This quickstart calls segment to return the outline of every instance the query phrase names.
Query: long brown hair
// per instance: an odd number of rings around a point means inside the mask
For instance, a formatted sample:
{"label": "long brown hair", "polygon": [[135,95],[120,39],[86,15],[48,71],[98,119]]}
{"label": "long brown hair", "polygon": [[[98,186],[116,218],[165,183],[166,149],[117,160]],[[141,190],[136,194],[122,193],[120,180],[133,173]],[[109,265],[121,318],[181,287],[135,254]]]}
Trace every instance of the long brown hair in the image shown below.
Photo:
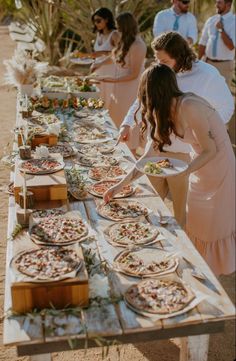
{"label": "long brown hair", "polygon": [[[94,25],[93,31],[94,33],[98,31],[96,25],[94,24],[94,20],[95,16],[97,16],[105,20],[107,20],[107,24],[106,25],[108,30],[111,30],[116,29],[115,22],[113,15],[110,9],[103,7],[96,9],[94,13],[92,14],[91,19]],[[99,32],[103,33],[103,30],[102,30]]]}
{"label": "long brown hair", "polygon": [[145,70],[142,76],[139,87],[138,96],[142,114],[142,133],[144,133],[147,128],[147,124],[150,124],[151,137],[153,140],[156,147],[161,151],[163,151],[163,145],[171,145],[170,137],[171,133],[178,135],[176,129],[175,124],[172,118],[173,116],[171,109],[173,98],[181,96],[183,94],[178,87],[174,71],[165,65],[154,64]]}
{"label": "long brown hair", "polygon": [[138,33],[138,25],[136,20],[130,12],[124,12],[120,14],[119,14],[116,19],[118,31],[121,33],[121,38],[114,50],[114,54],[116,62],[122,66],[126,65],[125,64],[125,57],[127,54],[131,46],[135,40]]}
{"label": "long brown hair", "polygon": [[175,72],[183,72],[192,69],[192,64],[197,59],[196,55],[187,42],[181,35],[176,32],[167,32],[160,35],[153,40],[151,45],[154,52],[160,50],[164,50],[170,57],[176,61]]}

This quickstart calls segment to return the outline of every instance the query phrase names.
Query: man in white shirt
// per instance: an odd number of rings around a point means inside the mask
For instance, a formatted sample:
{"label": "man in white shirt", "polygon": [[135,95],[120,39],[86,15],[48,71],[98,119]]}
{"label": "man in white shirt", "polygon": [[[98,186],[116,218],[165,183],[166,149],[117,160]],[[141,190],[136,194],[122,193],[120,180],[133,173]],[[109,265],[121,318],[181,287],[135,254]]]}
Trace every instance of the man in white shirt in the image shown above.
{"label": "man in white shirt", "polygon": [[232,4],[232,0],[216,0],[216,6],[217,14],[209,18],[206,22],[204,26],[199,44],[199,59],[206,57],[206,61],[211,64],[214,65],[225,78],[228,85],[230,86],[232,78],[232,74],[234,69],[235,45],[236,31],[236,16],[230,11]]}
{"label": "man in white shirt", "polygon": [[[192,92],[206,99],[219,113],[224,123],[228,123],[234,111],[234,101],[229,89],[225,81],[216,68],[202,61],[196,61],[196,56],[185,40],[177,33],[170,32],[161,35],[152,41],[152,47],[154,51],[156,59],[162,64],[168,65],[175,70],[179,88],[184,92]],[[181,225],[184,225],[186,198],[187,194],[188,180],[179,175],[174,177],[164,178],[153,178],[152,182],[161,197],[164,199],[170,189],[173,202],[175,216]],[[131,149],[135,149],[138,145],[138,141],[137,137],[133,137],[131,129],[135,125],[134,116],[138,108],[138,101],[136,100],[129,110],[120,128],[119,141],[130,142]],[[172,137],[172,145],[164,148],[167,152],[158,154],[165,157],[171,157],[183,160],[189,162],[189,155],[191,148],[176,138]],[[149,143],[150,151],[147,156],[150,156],[152,151]],[[137,120],[140,120],[140,114],[137,113]],[[156,151],[154,155],[158,155]]]}
{"label": "man in white shirt", "polygon": [[196,43],[198,35],[197,23],[196,19],[194,15],[188,11],[190,3],[190,0],[172,0],[173,7],[161,11],[157,13],[154,20],[153,30],[154,38],[165,32],[170,31],[175,31],[182,35],[186,39],[190,45]]}

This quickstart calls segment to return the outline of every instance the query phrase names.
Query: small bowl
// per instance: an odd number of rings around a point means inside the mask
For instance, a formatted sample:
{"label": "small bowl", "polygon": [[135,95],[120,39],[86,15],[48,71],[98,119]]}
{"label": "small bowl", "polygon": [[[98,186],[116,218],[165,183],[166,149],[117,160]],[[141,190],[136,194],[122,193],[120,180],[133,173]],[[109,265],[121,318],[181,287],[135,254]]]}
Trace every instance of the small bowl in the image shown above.
{"label": "small bowl", "polygon": [[169,217],[161,216],[163,217],[159,217],[159,221],[158,222],[163,226],[164,226],[168,225],[169,221]]}

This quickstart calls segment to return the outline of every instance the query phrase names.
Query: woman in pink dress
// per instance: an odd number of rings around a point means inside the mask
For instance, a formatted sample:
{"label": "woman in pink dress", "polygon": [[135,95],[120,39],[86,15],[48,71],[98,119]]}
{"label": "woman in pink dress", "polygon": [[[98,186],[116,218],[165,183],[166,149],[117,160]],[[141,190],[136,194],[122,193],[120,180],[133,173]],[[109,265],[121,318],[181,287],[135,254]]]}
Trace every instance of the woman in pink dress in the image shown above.
{"label": "woman in pink dress", "polygon": [[[183,141],[190,144],[193,149],[192,160],[185,171],[189,178],[189,187],[187,203],[186,231],[194,244],[216,274],[228,274],[235,271],[235,159],[229,137],[225,127],[218,113],[213,109],[209,103],[202,98],[192,93],[184,93],[179,90],[174,72],[168,67],[164,65],[153,65],[143,74],[139,89],[139,99],[142,111],[143,131],[150,126],[150,135],[156,147],[161,151],[164,145],[171,144],[170,136],[172,132]],[[132,179],[131,173],[115,187],[111,188],[104,196],[105,201],[109,200],[123,185]]]}
{"label": "woman in pink dress", "polygon": [[[137,91],[140,78],[141,75],[144,70],[144,62],[146,54],[146,46],[143,40],[138,34],[138,25],[133,15],[127,11],[119,15],[116,19],[117,29],[119,33],[119,40],[112,53],[112,58],[110,59],[115,65],[115,70],[113,76],[107,76],[100,80],[104,82],[113,84],[110,96],[110,102],[108,107],[110,115],[118,128],[121,123],[129,108],[137,96]],[[101,65],[109,63],[109,60],[105,60]],[[93,69],[98,68],[99,64],[94,64]]]}

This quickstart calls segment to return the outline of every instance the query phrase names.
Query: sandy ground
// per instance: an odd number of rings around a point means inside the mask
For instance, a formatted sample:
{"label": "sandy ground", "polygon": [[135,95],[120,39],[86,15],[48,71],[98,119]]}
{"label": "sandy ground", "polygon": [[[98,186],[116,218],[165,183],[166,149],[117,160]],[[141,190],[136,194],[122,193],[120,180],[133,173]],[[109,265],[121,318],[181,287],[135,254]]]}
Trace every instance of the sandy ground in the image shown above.
{"label": "sandy ground", "polygon": [[[10,58],[14,50],[15,44],[9,38],[6,27],[0,27],[0,123],[1,127],[0,136],[0,156],[2,156],[4,147],[6,147],[8,143],[12,143],[12,135],[11,130],[14,126],[15,122],[15,106],[16,92],[13,90],[9,90],[7,86],[2,85],[3,81],[4,67],[2,63],[3,59]],[[156,342],[142,343],[135,345],[129,344],[121,347],[121,361],[129,361],[134,358],[137,361],[175,361],[179,360],[179,352],[178,347],[172,342],[168,340]],[[211,336],[208,361],[233,361],[235,358],[235,333],[234,322],[231,321],[226,324],[225,332]],[[8,197],[5,193],[0,192],[0,233],[1,237],[0,260],[0,277],[1,281],[0,292],[0,300],[1,312],[3,315],[4,291],[5,261],[6,244]],[[88,351],[86,356],[83,351],[72,351],[53,354],[53,361],[97,361],[102,360],[100,349],[95,348]],[[28,360],[28,357],[18,358],[14,347],[8,347],[0,346],[0,359],[5,361]],[[221,277],[222,284],[233,301],[235,296],[235,277],[233,276]],[[9,182],[9,170],[4,166],[0,164],[0,187]],[[112,348],[109,355],[111,361],[119,360],[115,351]],[[233,136],[235,124],[231,123],[230,129],[233,143],[235,143]],[[2,337],[2,321],[1,319],[0,329],[0,333]]]}

